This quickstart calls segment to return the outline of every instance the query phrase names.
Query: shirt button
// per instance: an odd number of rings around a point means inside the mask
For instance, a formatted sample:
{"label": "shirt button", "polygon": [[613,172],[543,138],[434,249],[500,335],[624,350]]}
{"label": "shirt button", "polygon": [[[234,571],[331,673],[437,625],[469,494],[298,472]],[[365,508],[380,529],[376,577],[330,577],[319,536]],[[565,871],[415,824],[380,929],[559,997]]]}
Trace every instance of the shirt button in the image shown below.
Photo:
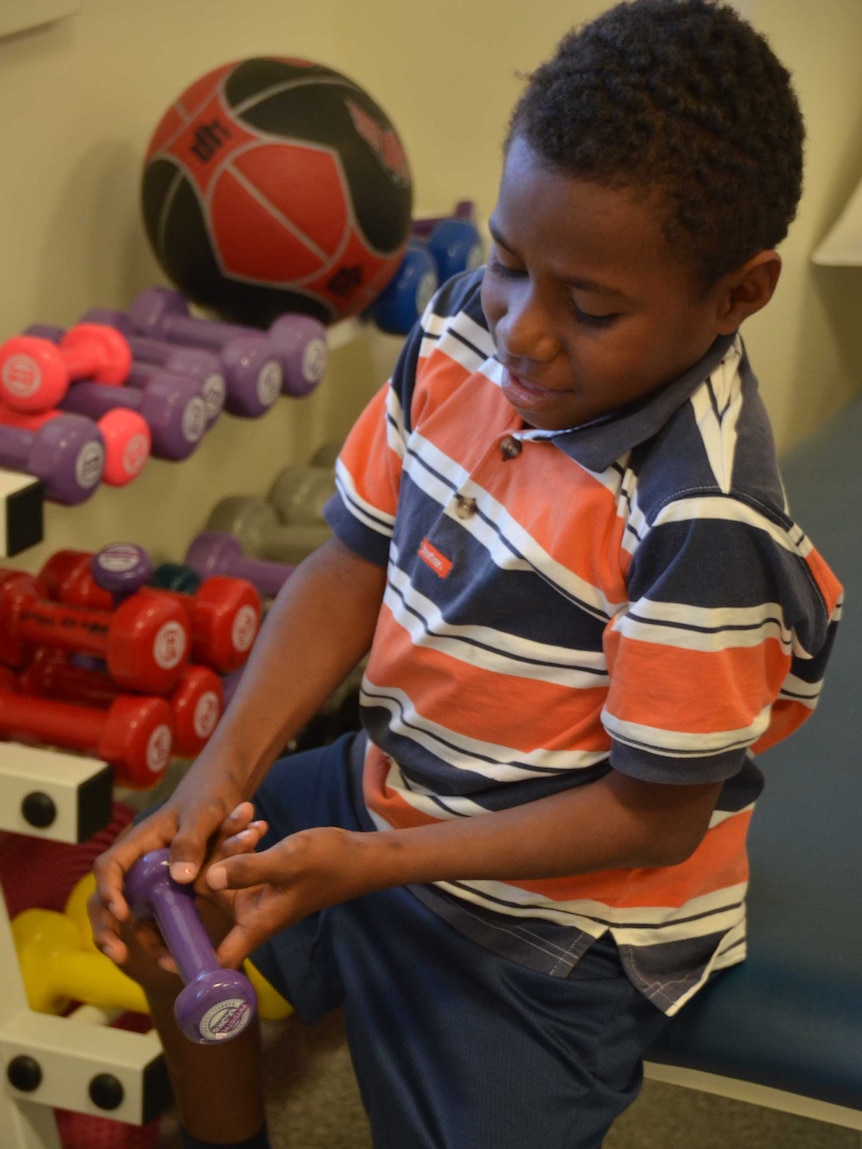
{"label": "shirt button", "polygon": [[455,497],[456,506],[455,509],[456,516],[460,519],[467,519],[476,513],[477,509],[477,503],[474,498],[457,495]]}
{"label": "shirt button", "polygon": [[522,450],[522,443],[511,435],[507,435],[501,440],[500,447],[501,454],[503,461],[508,461],[517,458],[520,454]]}

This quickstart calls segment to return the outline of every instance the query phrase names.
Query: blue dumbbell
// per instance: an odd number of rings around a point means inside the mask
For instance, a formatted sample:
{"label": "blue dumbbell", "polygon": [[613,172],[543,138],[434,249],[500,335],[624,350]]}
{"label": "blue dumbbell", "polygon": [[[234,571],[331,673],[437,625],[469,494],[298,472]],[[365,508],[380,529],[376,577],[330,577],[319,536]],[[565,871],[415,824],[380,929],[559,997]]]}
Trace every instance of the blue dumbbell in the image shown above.
{"label": "blue dumbbell", "polygon": [[399,269],[369,310],[370,317],[381,330],[389,334],[406,335],[421,315],[439,285],[458,273],[480,266],[483,259],[481,238],[474,221],[475,213],[473,204],[469,201],[458,203],[453,216],[416,219],[413,223],[411,238]]}

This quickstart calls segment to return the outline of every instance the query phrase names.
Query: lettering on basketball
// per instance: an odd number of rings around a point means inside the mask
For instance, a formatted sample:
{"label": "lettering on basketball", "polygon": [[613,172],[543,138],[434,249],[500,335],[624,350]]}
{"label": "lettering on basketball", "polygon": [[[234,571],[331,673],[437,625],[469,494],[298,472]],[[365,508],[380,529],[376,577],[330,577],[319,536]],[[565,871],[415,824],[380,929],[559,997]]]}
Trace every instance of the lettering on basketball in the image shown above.
{"label": "lettering on basketball", "polygon": [[398,137],[390,126],[379,120],[354,101],[347,99],[345,103],[356,130],[377,155],[383,166],[396,183],[404,185],[410,183],[410,174],[405,151]]}
{"label": "lettering on basketball", "polygon": [[232,136],[232,132],[219,118],[196,126],[190,147],[190,151],[203,163],[209,163]]}
{"label": "lettering on basketball", "polygon": [[426,537],[422,541],[417,555],[440,577],[445,579],[451,571],[453,562],[440,552]]}
{"label": "lettering on basketball", "polygon": [[362,285],[364,277],[362,267],[358,265],[343,267],[326,283],[327,290],[337,297],[346,298]]}

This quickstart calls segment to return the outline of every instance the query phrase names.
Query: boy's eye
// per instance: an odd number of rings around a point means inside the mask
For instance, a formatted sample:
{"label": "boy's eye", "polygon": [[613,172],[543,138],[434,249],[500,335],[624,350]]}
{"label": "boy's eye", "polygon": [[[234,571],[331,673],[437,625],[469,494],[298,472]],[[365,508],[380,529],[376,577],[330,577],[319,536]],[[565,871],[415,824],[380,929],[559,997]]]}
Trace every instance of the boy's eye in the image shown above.
{"label": "boy's eye", "polygon": [[496,251],[492,249],[486,264],[487,268],[494,274],[502,278],[519,278],[527,273],[521,268],[510,267],[502,263],[499,258]]}
{"label": "boy's eye", "polygon": [[577,322],[583,326],[600,327],[608,326],[618,318],[620,313],[613,313],[598,315],[589,313],[580,308],[573,299],[571,305]]}

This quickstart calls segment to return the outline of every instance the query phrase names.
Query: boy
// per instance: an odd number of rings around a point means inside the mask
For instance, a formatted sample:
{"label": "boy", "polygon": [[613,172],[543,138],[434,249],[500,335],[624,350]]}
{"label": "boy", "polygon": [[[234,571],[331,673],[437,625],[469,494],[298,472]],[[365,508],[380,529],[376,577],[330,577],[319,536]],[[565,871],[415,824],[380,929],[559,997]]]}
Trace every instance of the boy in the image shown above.
{"label": "boy", "polygon": [[[377,1149],[595,1147],[641,1086],[641,1056],[663,1023],[715,973],[745,957],[746,830],[762,781],[752,755],[790,733],[814,708],[839,608],[840,586],[786,511],[769,427],[737,329],[773,295],[782,241],[799,199],[803,129],[787,74],[763,40],[729,9],[701,0],[634,0],[569,36],[531,79],[510,123],[488,267],[445,285],[408,341],[392,379],[362,414],[338,461],[339,495],[327,511],[336,537],[303,565],[279,597],[229,714],[170,800],[99,860],[93,916],[96,941],[144,982],[164,1041],[188,1146],[267,1146],[255,1034],[209,1050],[179,1037],[169,1014],[177,978],[144,959],[143,944],[167,968],[155,939],[127,921],[121,875],[142,852],[170,843],[173,873],[231,912],[219,955],[229,965],[249,954],[307,1022],[342,1003],[354,1062]],[[362,733],[326,749],[270,764],[366,651]]]}

